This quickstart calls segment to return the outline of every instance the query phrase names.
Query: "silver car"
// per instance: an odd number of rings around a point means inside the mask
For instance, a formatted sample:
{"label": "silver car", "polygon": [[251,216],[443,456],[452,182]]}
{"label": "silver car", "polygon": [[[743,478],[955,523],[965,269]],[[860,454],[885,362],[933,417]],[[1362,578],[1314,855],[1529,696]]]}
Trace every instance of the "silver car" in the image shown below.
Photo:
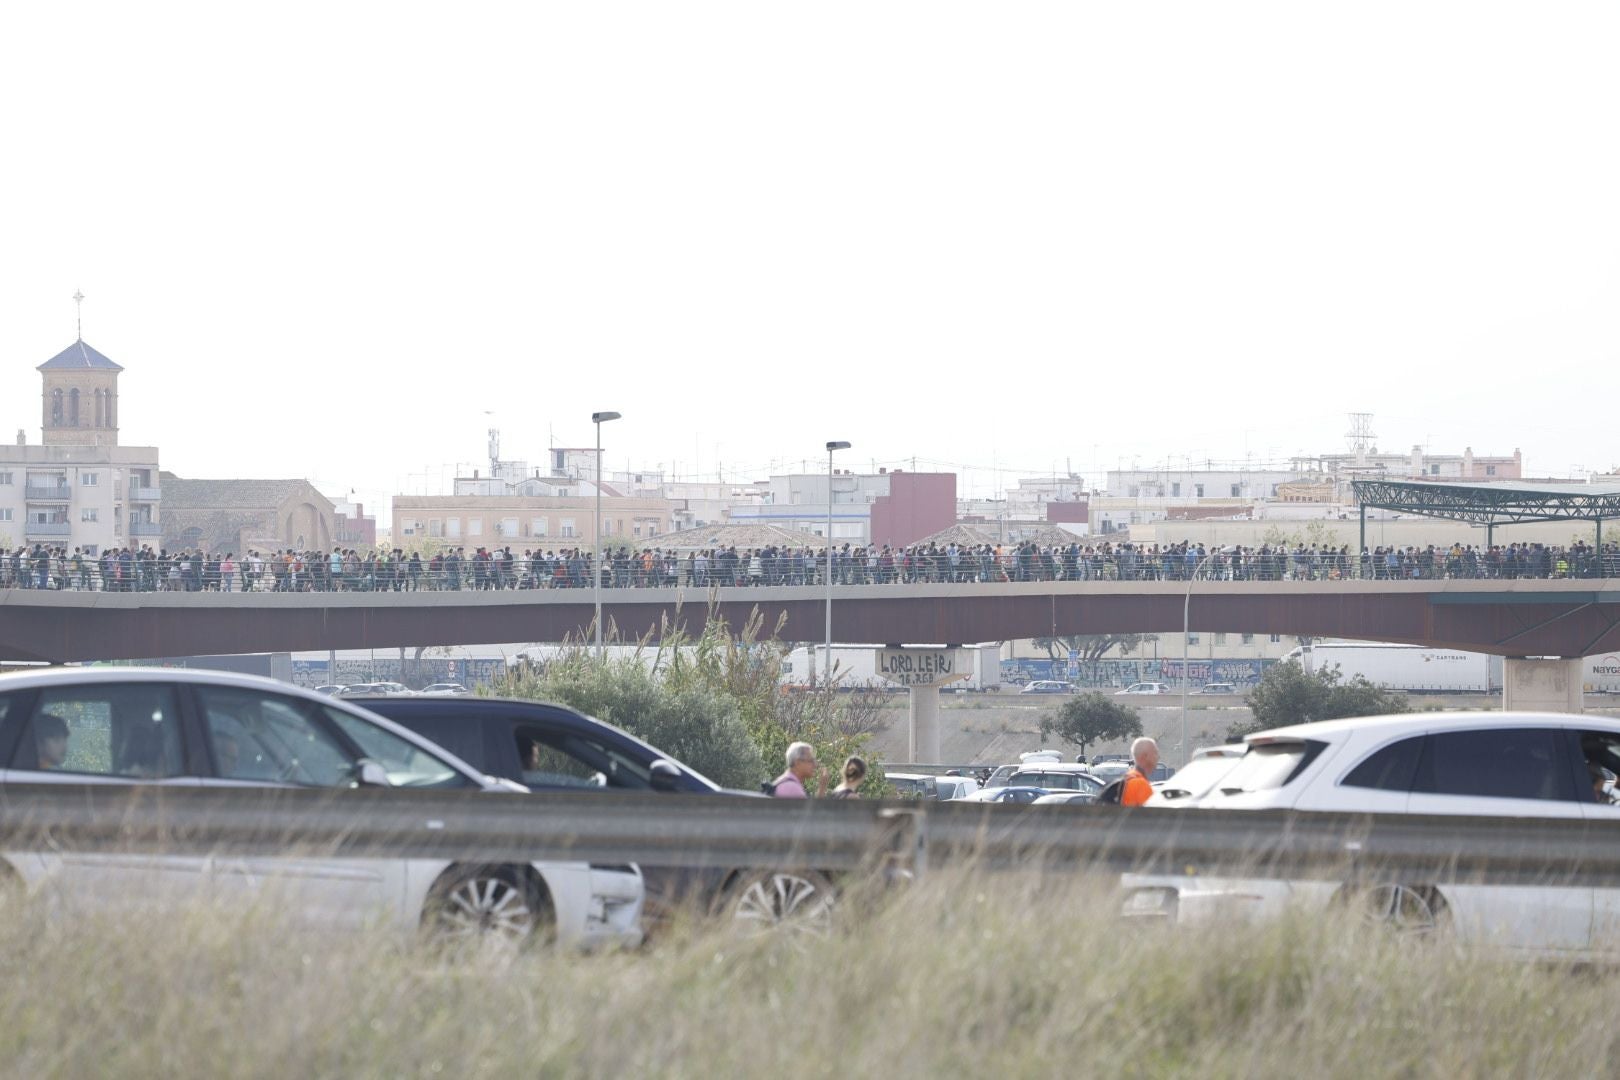
{"label": "silver car", "polygon": [[[61,668],[0,676],[0,784],[38,783],[349,787],[379,786],[521,792],[522,786],[486,776],[424,738],[347,702],[263,678],[197,670],[121,668]],[[384,923],[452,938],[493,936],[517,940],[554,935],[561,944],[639,944],[644,885],[638,868],[549,861],[504,865],[427,859],[350,858],[305,854],[240,858],[40,851],[0,851],[0,886],[45,894],[69,907],[117,910],[136,898],[166,900],[253,898],[285,903],[293,920],[329,929]]]}

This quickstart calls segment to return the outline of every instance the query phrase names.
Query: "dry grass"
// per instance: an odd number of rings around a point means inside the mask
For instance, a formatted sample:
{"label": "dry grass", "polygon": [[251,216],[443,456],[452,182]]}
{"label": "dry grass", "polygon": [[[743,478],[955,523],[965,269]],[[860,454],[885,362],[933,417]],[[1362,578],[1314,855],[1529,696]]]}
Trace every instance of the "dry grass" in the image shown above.
{"label": "dry grass", "polygon": [[380,933],[323,938],[286,929],[264,915],[213,912],[68,919],[31,900],[8,912],[0,928],[0,1063],[14,1076],[615,1076],[884,1075],[1313,1077],[1559,1075],[1612,1074],[1620,976],[1503,961],[1440,944],[1413,947],[1350,926],[1299,921],[1176,933],[1120,923],[1110,896],[1076,876],[979,878],[950,871],[877,905],[851,904],[840,932],[802,953],[773,940],[689,927],[643,953],[581,957],[543,951],[447,959]]}

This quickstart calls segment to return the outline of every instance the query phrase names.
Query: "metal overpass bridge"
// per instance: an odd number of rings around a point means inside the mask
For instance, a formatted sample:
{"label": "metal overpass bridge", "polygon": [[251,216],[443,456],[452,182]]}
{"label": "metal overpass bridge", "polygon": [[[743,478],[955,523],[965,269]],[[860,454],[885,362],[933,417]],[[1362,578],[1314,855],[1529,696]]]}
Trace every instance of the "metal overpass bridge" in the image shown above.
{"label": "metal overpass bridge", "polygon": [[[1194,631],[1335,637],[1449,647],[1512,657],[1543,656],[1580,657],[1620,648],[1620,580],[1521,580],[1193,582],[1189,598],[1188,582],[1046,582],[837,586],[833,591],[833,640],[841,642],[950,645],[1034,637],[1111,633],[1173,633],[1182,630],[1184,602]],[[60,662],[220,654],[552,641],[588,634],[593,615],[592,590],[293,593],[112,593],[10,589],[0,592],[0,659]],[[669,623],[699,630],[709,611],[738,629],[756,612],[787,641],[822,641],[826,590],[814,586],[710,589],[610,589],[603,592],[605,624],[624,638],[637,638]]]}

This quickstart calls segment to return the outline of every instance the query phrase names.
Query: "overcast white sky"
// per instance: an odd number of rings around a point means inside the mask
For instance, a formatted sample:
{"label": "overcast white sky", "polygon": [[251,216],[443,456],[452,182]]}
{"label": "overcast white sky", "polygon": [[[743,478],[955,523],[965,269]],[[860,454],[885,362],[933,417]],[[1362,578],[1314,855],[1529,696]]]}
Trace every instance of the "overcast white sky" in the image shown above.
{"label": "overcast white sky", "polygon": [[483,463],[486,426],[502,428],[504,456],[542,463],[547,445],[591,445],[593,409],[625,414],[604,430],[608,463],[735,478],[825,461],[824,441],[849,439],[845,465],[954,463],[974,469],[965,488],[984,493],[1019,472],[1342,450],[1349,410],[1372,411],[1381,447],[1525,454],[1537,476],[1620,465],[1611,398],[1620,350],[1620,5],[1602,4],[881,3],[113,4],[10,4],[0,19],[0,429],[39,435],[38,365],[74,339],[74,290],[84,289],[84,338],[122,365],[122,441],[160,446],[164,468],[189,476],[309,476],[334,495],[352,488],[382,512],[395,490],[436,490],[453,462]]}

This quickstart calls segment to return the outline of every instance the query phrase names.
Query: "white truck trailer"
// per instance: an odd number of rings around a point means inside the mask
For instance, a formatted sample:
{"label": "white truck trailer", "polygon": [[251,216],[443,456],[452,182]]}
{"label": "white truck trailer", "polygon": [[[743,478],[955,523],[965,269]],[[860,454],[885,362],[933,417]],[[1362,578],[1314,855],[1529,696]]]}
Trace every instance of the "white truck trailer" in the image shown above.
{"label": "white truck trailer", "polygon": [[1362,675],[1371,683],[1391,689],[1416,693],[1488,693],[1501,687],[1501,659],[1480,653],[1402,644],[1346,641],[1317,643],[1296,648],[1285,656],[1284,660],[1299,660],[1309,674],[1336,667],[1345,680]]}

